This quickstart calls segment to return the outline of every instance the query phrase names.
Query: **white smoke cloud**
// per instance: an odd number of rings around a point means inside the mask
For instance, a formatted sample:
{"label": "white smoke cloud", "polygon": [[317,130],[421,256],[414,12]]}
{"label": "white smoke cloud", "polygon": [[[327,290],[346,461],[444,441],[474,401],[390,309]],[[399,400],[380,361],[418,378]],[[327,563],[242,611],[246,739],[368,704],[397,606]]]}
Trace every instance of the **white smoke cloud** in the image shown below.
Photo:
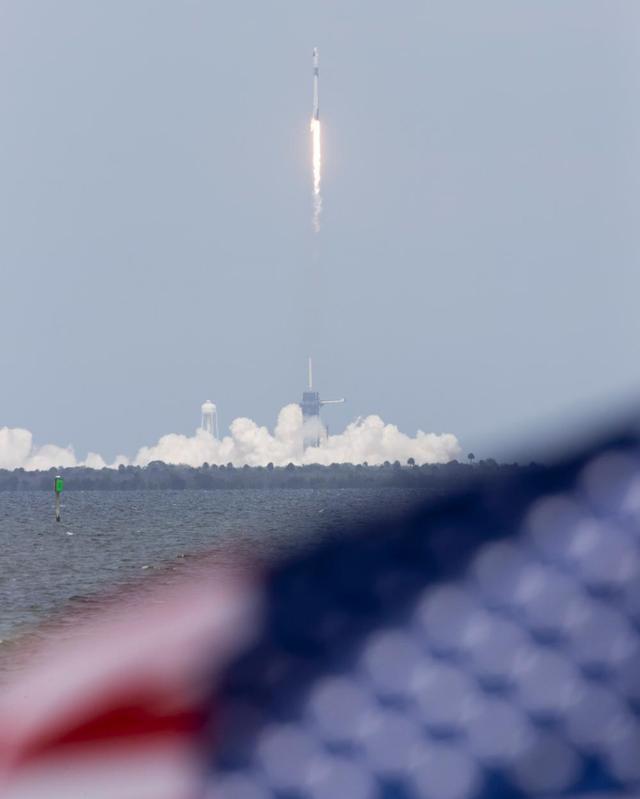
{"label": "white smoke cloud", "polygon": [[[236,418],[230,426],[230,434],[219,440],[200,428],[191,436],[176,434],[163,435],[155,445],[142,447],[131,461],[120,455],[110,467],[115,468],[122,463],[143,466],[153,461],[197,467],[205,463],[263,466],[271,462],[278,466],[293,464],[367,463],[374,465],[397,460],[404,463],[411,457],[419,464],[447,462],[459,456],[462,450],[457,439],[453,434],[435,434],[418,431],[414,438],[404,434],[395,425],[387,424],[376,414],[352,422],[341,434],[326,436],[323,430],[311,430],[303,424],[302,412],[298,404],[291,404],[281,410],[273,433],[247,418]],[[84,461],[78,461],[71,447],[63,448],[52,445],[34,446],[31,433],[27,430],[0,428],[0,468],[47,469],[52,467],[81,465],[101,469],[106,465],[101,456],[91,452]],[[303,448],[304,439],[321,436],[320,446]]]}
{"label": "white smoke cloud", "polygon": [[274,433],[246,418],[238,418],[230,425],[230,435],[219,440],[200,429],[192,436],[170,434],[162,437],[155,446],[141,448],[133,461],[136,465],[145,465],[155,460],[176,464],[199,466],[203,463],[263,466],[270,462],[276,465],[296,464],[367,463],[374,465],[397,460],[404,463],[411,457],[419,464],[446,462],[458,457],[461,451],[458,441],[453,434],[428,434],[420,431],[412,438],[401,432],[395,425],[385,424],[379,416],[369,416],[349,424],[343,433],[321,438],[321,446],[303,448],[303,440],[317,432],[305,429],[300,408],[296,403],[281,409]]}
{"label": "white smoke cloud", "polygon": [[0,427],[0,468],[7,469],[23,468],[27,470],[46,470],[51,468],[68,467],[83,465],[97,469],[102,468],[107,465],[100,455],[90,452],[84,461],[78,461],[72,447],[62,447],[51,444],[40,446],[34,446],[32,433],[25,429]]}

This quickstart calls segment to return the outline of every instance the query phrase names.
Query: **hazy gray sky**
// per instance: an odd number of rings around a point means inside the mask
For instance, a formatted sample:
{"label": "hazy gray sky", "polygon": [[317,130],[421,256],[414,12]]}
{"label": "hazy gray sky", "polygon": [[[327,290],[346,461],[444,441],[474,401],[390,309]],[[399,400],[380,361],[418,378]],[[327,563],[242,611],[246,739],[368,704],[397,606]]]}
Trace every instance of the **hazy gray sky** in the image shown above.
{"label": "hazy gray sky", "polygon": [[[217,401],[224,425],[240,414],[271,426],[280,407],[300,397],[308,352],[315,355],[318,386],[327,397],[347,396],[346,406],[328,409],[324,418],[335,431],[355,416],[375,412],[412,434],[416,428],[456,433],[464,447],[489,455],[498,446],[558,419],[572,419],[638,388],[640,321],[637,225],[640,194],[640,7],[636,0],[402,0],[396,3],[349,0],[218,2],[197,0],[5,0],[0,3],[0,424],[31,428],[38,442],[73,443],[79,451],[131,452],[169,431],[193,431],[203,399]],[[311,104],[311,49],[320,47],[325,166],[323,232],[315,238],[311,226],[309,131]]]}

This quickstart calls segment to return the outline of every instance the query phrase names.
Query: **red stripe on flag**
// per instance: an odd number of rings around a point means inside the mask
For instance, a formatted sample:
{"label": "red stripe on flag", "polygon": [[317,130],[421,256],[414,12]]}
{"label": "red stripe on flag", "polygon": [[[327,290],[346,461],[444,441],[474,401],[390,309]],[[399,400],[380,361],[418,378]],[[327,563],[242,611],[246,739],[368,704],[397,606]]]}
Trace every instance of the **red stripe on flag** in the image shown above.
{"label": "red stripe on flag", "polygon": [[206,718],[202,707],[167,706],[166,698],[145,701],[145,697],[139,696],[100,708],[74,725],[51,730],[44,736],[34,736],[21,748],[18,757],[18,764],[28,762],[51,752],[69,747],[88,746],[116,741],[123,744],[127,739],[138,741],[143,739],[193,737],[199,734],[203,728]]}

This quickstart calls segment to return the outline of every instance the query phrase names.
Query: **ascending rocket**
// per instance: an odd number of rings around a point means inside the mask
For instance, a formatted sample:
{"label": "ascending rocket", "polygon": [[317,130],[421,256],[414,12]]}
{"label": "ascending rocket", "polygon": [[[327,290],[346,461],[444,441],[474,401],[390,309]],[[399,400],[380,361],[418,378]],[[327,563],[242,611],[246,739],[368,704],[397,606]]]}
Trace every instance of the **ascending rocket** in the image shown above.
{"label": "ascending rocket", "polygon": [[313,109],[312,120],[319,120],[319,52],[317,47],[313,49],[313,72],[314,76],[313,83]]}

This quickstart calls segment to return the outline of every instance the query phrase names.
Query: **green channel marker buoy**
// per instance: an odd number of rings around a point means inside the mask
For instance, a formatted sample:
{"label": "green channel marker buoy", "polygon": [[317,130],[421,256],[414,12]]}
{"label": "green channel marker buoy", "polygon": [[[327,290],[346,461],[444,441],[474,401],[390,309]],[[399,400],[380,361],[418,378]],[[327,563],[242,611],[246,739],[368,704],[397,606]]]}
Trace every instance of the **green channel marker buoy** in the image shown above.
{"label": "green channel marker buoy", "polygon": [[61,508],[60,506],[61,496],[64,486],[64,481],[61,476],[57,475],[54,481],[55,503],[55,509],[56,521],[59,522],[61,521]]}

